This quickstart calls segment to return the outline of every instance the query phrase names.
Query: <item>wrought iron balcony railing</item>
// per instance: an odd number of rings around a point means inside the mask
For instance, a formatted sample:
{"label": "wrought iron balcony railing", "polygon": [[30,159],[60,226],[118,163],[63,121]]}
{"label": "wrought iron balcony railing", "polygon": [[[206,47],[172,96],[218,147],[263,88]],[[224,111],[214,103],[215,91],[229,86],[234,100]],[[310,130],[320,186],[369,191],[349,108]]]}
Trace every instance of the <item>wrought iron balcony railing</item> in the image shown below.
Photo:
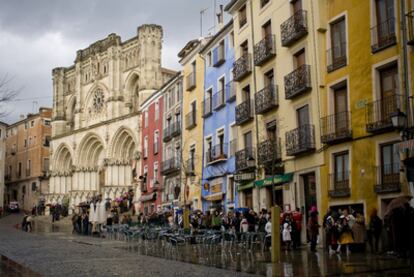
{"label": "wrought iron balcony railing", "polygon": [[194,175],[195,169],[195,162],[193,158],[191,158],[186,161],[186,166],[185,171],[186,175]]}
{"label": "wrought iron balcony railing", "polygon": [[212,113],[212,98],[206,98],[203,102],[203,117],[205,118],[211,115]]}
{"label": "wrought iron balcony railing", "polygon": [[225,100],[225,90],[221,90],[217,92],[213,95],[213,106],[215,110],[221,109],[220,108],[225,106],[226,101]]}
{"label": "wrought iron balcony railing", "polygon": [[321,118],[321,143],[332,144],[344,141],[352,138],[351,121],[350,112],[346,111],[347,112],[342,112],[331,115]]}
{"label": "wrought iron balcony railing", "polygon": [[234,62],[233,67],[233,80],[235,81],[239,81],[241,80],[251,73],[252,68],[251,63],[251,54],[245,53],[239,59]]}
{"label": "wrought iron balcony railing", "polygon": [[330,186],[329,195],[331,198],[348,197],[350,196],[350,183],[349,179],[350,175],[350,171],[346,171],[342,172],[336,172],[332,174],[329,175],[330,179]]}
{"label": "wrought iron balcony railing", "polygon": [[196,123],[196,110],[193,110],[188,113],[187,113],[185,117],[186,127],[187,130],[194,128],[197,124]]}
{"label": "wrought iron balcony railing", "polygon": [[236,124],[239,125],[243,124],[253,119],[253,101],[249,99],[236,106],[235,110],[236,116]]}
{"label": "wrought iron balcony railing", "polygon": [[267,62],[270,59],[276,55],[275,35],[268,35],[265,37],[259,42],[254,46],[254,62],[256,66],[260,66]]}
{"label": "wrought iron balcony railing", "polygon": [[277,86],[272,85],[268,85],[268,86],[261,90],[255,94],[255,110],[256,114],[262,114],[267,112],[278,106],[278,93]]}
{"label": "wrought iron balcony railing", "polygon": [[226,101],[228,102],[232,102],[236,100],[236,87],[234,82],[232,81],[231,81],[226,84]]}
{"label": "wrought iron balcony railing", "polygon": [[180,170],[180,163],[178,158],[174,157],[166,160],[162,162],[161,172],[163,175],[167,175],[173,173]]}
{"label": "wrought iron balcony railing", "polygon": [[258,160],[259,164],[264,165],[270,163],[276,163],[280,162],[282,158],[281,149],[281,144],[280,139],[268,139],[264,141],[263,141],[258,144]]}
{"label": "wrought iron balcony railing", "polygon": [[251,169],[255,168],[255,149],[252,147],[247,147],[242,150],[236,152],[235,155],[236,170],[238,171],[242,171]]}
{"label": "wrought iron balcony railing", "polygon": [[218,67],[225,62],[225,53],[224,44],[219,44],[213,51],[213,56],[212,54],[213,62],[214,63],[212,63],[214,67]]}
{"label": "wrought iron balcony railing", "polygon": [[340,68],[344,66],[346,66],[347,62],[346,43],[347,42],[345,42],[333,47],[331,49],[327,50],[327,71],[330,72]]}
{"label": "wrought iron balcony railing", "polygon": [[294,156],[313,151],[315,150],[315,134],[314,125],[310,124],[305,124],[295,129],[290,131],[285,134],[286,138],[286,151],[288,156]]}
{"label": "wrought iron balcony railing", "polygon": [[408,35],[407,44],[412,45],[414,45],[414,10],[407,13],[406,18],[407,16],[407,21]]}
{"label": "wrought iron balcony railing", "polygon": [[281,27],[281,36],[282,46],[287,47],[291,46],[294,43],[303,37],[308,34],[307,17],[307,12],[304,10],[299,10],[294,14],[287,20],[281,24],[280,29]]}
{"label": "wrought iron balcony railing", "polygon": [[188,91],[193,90],[196,86],[196,74],[197,73],[194,72],[190,73],[190,74],[186,76],[186,83],[187,89]]}
{"label": "wrought iron balcony railing", "polygon": [[181,134],[181,121],[177,121],[172,124],[171,125],[171,137],[173,137],[177,136]]}
{"label": "wrought iron balcony railing", "polygon": [[302,65],[284,77],[285,95],[285,99],[291,99],[304,93],[311,89],[311,76],[310,65]]}
{"label": "wrought iron balcony railing", "polygon": [[401,192],[400,171],[400,163],[394,163],[392,164],[387,164],[376,167],[377,183],[374,188],[374,191],[379,194],[386,193]]}
{"label": "wrought iron balcony railing", "polygon": [[367,132],[371,132],[371,133],[387,131],[394,129],[391,121],[391,115],[395,113],[399,109],[400,105],[400,96],[396,94],[393,94],[382,99],[371,102],[366,105],[366,128]]}
{"label": "wrought iron balcony railing", "polygon": [[395,19],[396,18],[392,17],[371,28],[371,49],[372,53],[375,53],[395,44],[396,44],[395,20]]}
{"label": "wrought iron balcony railing", "polygon": [[206,162],[210,164],[213,163],[215,163],[221,161],[225,161],[227,158],[228,154],[228,147],[227,143],[222,143],[224,144],[220,144],[213,146],[210,150],[209,148],[205,154],[206,156]]}
{"label": "wrought iron balcony railing", "polygon": [[164,127],[163,134],[163,141],[166,142],[167,142],[172,139],[171,132],[171,127],[169,124],[165,129]]}

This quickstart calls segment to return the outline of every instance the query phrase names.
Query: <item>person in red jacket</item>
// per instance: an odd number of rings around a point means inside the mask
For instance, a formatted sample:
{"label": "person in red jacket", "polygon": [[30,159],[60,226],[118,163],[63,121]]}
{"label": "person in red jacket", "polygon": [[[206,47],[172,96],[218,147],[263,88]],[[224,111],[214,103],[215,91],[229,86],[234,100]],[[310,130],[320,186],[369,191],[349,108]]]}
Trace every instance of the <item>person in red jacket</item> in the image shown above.
{"label": "person in red jacket", "polygon": [[296,225],[296,229],[295,236],[291,239],[293,239],[293,247],[294,249],[300,247],[301,243],[301,238],[302,224],[303,216],[299,208],[295,208],[297,209],[292,213],[292,217]]}

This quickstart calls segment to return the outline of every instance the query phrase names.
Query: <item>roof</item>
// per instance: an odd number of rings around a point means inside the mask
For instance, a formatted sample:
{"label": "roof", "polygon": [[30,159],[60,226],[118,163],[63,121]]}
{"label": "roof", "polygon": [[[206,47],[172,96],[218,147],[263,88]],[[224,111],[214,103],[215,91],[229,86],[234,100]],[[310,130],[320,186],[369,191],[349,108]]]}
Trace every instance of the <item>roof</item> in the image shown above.
{"label": "roof", "polygon": [[44,107],[40,107],[38,113],[28,113],[25,119],[20,119],[20,120],[11,124],[7,125],[7,127],[12,127],[20,124],[26,121],[27,120],[32,120],[34,118],[40,117],[41,115],[42,110],[46,110],[45,109],[51,112],[52,112],[52,108]]}
{"label": "roof", "polygon": [[230,8],[239,0],[232,0],[226,5],[224,10],[226,11],[230,10]]}
{"label": "roof", "polygon": [[175,75],[168,80],[161,88],[156,91],[153,92],[146,100],[142,102],[140,106],[142,107],[143,106],[148,102],[152,100],[152,97],[157,94],[164,89],[174,82],[181,74],[181,71],[178,71]]}
{"label": "roof", "polygon": [[187,43],[178,54],[179,59],[180,58],[183,58],[193,49],[198,45],[200,44],[201,40],[199,39],[194,39],[188,42]]}
{"label": "roof", "polygon": [[204,52],[207,49],[214,43],[215,43],[215,39],[218,37],[228,29],[233,23],[233,19],[232,19],[224,26],[212,37],[211,38],[207,43],[200,51],[200,52]]}

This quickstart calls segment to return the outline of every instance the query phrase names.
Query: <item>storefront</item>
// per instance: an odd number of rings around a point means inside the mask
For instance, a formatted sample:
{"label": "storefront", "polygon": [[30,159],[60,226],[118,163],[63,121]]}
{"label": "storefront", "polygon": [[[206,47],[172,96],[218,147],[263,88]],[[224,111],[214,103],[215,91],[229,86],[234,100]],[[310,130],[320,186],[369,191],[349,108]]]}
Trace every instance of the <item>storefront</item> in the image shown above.
{"label": "storefront", "polygon": [[[274,175],[273,178],[271,177],[255,181],[254,185],[261,190],[260,195],[264,195],[265,199],[264,198],[265,207],[268,209],[275,204],[283,208],[285,202],[283,198],[283,185],[290,183],[293,179],[293,173],[289,173],[283,174]],[[274,192],[272,191],[274,187]]]}

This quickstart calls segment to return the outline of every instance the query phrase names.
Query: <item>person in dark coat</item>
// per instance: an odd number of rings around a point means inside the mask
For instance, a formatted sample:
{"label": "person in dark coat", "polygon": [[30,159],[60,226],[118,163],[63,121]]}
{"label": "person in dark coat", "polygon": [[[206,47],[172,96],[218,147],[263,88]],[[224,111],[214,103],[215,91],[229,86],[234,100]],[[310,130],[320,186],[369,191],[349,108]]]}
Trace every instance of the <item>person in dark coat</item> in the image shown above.
{"label": "person in dark coat", "polygon": [[372,253],[377,253],[379,250],[379,241],[380,239],[383,226],[383,223],[381,219],[377,214],[377,210],[373,209],[371,213],[370,218],[368,233],[368,240],[370,247]]}
{"label": "person in dark coat", "polygon": [[310,212],[310,215],[307,226],[309,234],[309,237],[311,245],[311,250],[312,252],[316,252],[316,250],[317,238],[319,234],[319,230],[318,217],[317,219],[318,212],[315,210],[314,210]]}

